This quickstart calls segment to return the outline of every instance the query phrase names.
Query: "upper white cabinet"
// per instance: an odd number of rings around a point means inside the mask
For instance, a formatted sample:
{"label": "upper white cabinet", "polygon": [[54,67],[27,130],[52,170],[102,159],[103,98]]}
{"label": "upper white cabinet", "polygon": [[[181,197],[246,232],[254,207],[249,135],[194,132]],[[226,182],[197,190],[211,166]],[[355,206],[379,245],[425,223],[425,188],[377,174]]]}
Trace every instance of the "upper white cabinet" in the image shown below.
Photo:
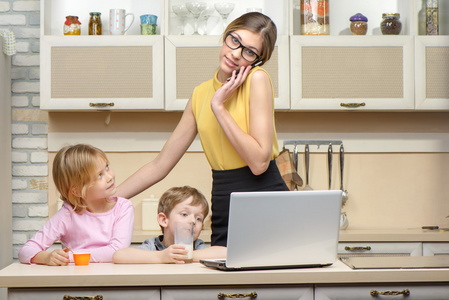
{"label": "upper white cabinet", "polygon": [[[439,0],[439,36],[419,36],[425,33],[425,0],[387,0],[365,1],[351,0],[329,1],[330,36],[308,36],[300,35],[300,0],[291,0],[290,32],[291,36],[291,110],[400,110],[431,109],[436,110],[449,109],[449,85],[447,79],[449,75],[449,22],[449,1]],[[382,13],[399,12],[402,25],[401,35],[386,36],[382,34],[380,28]],[[353,36],[349,28],[350,24],[349,17],[360,12],[368,18],[368,28],[366,36]]]}
{"label": "upper white cabinet", "polygon": [[163,36],[116,36],[106,35],[104,36],[45,36],[41,38],[41,58],[42,62],[41,67],[41,109],[48,110],[127,110],[164,109],[163,52]]}
{"label": "upper white cabinet", "polygon": [[412,110],[414,106],[414,98],[413,37],[409,36],[380,37],[374,36],[321,36],[316,38],[308,36],[291,36],[291,110],[308,110]]}
{"label": "upper white cabinet", "polygon": [[[76,1],[46,0],[41,3],[41,108],[47,110],[81,110],[85,111],[110,110],[137,110],[164,109],[164,48],[162,35],[140,35],[140,15],[147,14],[164,15],[164,1],[127,0],[96,1],[80,0]],[[109,12],[110,8],[122,8],[135,17],[131,24],[132,17],[126,17],[128,29],[124,35],[110,35],[108,31],[109,21]],[[81,23],[81,36],[62,35],[65,17],[69,15],[78,16]],[[101,12],[103,35],[88,36],[89,12]],[[158,18],[158,33],[165,31],[163,18]]]}
{"label": "upper white cabinet", "polygon": [[[417,110],[449,110],[449,36],[444,38],[431,36],[418,36],[415,40],[415,82],[416,92],[415,97]],[[449,0],[445,2],[449,4]]]}
{"label": "upper white cabinet", "polygon": [[[278,38],[272,59],[263,66],[271,74],[275,96],[275,110],[344,111],[348,110],[379,111],[449,110],[449,0],[439,0],[439,36],[424,36],[425,12],[425,0],[329,0],[329,36],[301,36],[300,0],[227,0],[235,6],[224,19],[214,6],[223,1],[202,0],[208,6],[197,20],[188,12],[184,17],[173,8],[189,0],[123,0],[95,1],[41,0],[41,108],[48,110],[183,110],[195,86],[213,76],[218,67],[218,56],[223,30],[230,21],[249,11],[260,11],[269,16],[277,25]],[[134,20],[125,35],[111,36],[108,32],[110,8],[121,8],[134,15]],[[399,12],[402,29],[400,35],[387,36],[381,34],[380,25],[383,13]],[[354,36],[350,31],[350,16],[362,12],[368,19],[368,30],[366,36]],[[143,13],[157,15],[157,35],[145,36],[140,34],[140,17]],[[64,18],[69,15],[77,15],[81,23],[81,36],[63,36]],[[103,36],[88,36],[89,12],[101,12]],[[196,22],[199,35],[193,35]],[[131,17],[127,17],[127,27],[131,22]]]}
{"label": "upper white cabinet", "polygon": [[[166,37],[165,42],[165,85],[166,89],[165,94],[165,106],[166,110],[184,110],[186,104],[192,93],[195,86],[212,78],[218,69],[219,61],[218,55],[222,44],[222,37],[217,35],[213,36],[188,36],[175,35]],[[289,98],[289,82],[290,78],[289,65],[289,55],[288,36],[278,36],[276,46],[271,58],[263,67],[269,72],[272,80],[274,92],[275,109],[287,109],[290,107]]]}
{"label": "upper white cabinet", "polygon": [[212,78],[219,67],[219,52],[222,45],[222,36],[225,26],[232,20],[249,11],[260,11],[269,16],[276,24],[278,31],[278,37],[275,50],[270,60],[262,66],[269,72],[273,83],[275,102],[275,109],[286,110],[290,108],[290,86],[288,20],[285,16],[289,13],[289,4],[287,0],[277,1],[262,0],[242,1],[226,0],[235,5],[225,22],[215,7],[215,3],[221,3],[215,0],[201,0],[207,4],[206,10],[198,20],[197,29],[200,35],[194,35],[195,21],[190,13],[185,18],[176,13],[176,6],[187,3],[187,0],[172,0],[166,2],[166,9],[168,22],[165,43],[165,110],[184,110],[186,104],[192,93],[195,86]]}

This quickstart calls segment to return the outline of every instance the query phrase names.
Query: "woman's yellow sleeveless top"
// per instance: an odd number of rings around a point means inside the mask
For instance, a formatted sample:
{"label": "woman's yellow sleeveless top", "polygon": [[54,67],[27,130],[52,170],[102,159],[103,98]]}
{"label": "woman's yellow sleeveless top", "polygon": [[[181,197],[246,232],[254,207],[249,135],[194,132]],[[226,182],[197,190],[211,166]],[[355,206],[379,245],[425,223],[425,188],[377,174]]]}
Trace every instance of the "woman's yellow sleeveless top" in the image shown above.
{"label": "woman's yellow sleeveless top", "polygon": [[[192,103],[193,113],[196,120],[198,132],[203,149],[210,165],[213,170],[227,170],[239,168],[247,166],[235,150],[224,133],[211,109],[210,102],[216,90],[223,85],[217,78],[218,70],[214,78],[201,84],[195,88],[192,97]],[[240,128],[245,132],[249,134],[249,120],[250,104],[249,100],[251,79],[252,75],[255,70],[261,70],[268,74],[263,68],[255,67],[244,82],[225,103],[226,108]],[[274,134],[271,159],[276,158],[279,154],[277,137],[275,128],[274,115],[274,108],[273,110],[273,122]],[[271,89],[273,90],[272,84],[270,79]]]}

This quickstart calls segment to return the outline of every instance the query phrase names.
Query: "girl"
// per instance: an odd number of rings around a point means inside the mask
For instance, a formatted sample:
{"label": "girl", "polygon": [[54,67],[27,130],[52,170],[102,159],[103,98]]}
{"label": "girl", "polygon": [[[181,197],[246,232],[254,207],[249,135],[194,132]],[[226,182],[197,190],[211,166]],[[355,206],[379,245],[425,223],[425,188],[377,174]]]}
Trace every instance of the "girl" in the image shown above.
{"label": "girl", "polygon": [[289,190],[281,176],[274,160],[279,153],[274,122],[274,98],[271,80],[267,72],[259,67],[251,67],[257,63],[263,64],[269,60],[274,49],[277,36],[276,26],[269,17],[257,12],[244,14],[229,24],[223,35],[223,43],[219,56],[219,69],[211,80],[205,82],[195,88],[179,123],[159,154],[154,160],[145,165],[118,187],[117,195],[128,197],[132,197],[164,178],[177,163],[198,134],[205,154],[211,166],[213,175],[212,200],[212,229],[211,246],[226,246],[230,192],[236,191]]}
{"label": "girl", "polygon": [[[108,160],[104,152],[92,146],[81,144],[62,148],[56,155],[53,164],[53,178],[60,197],[64,202],[62,208],[51,218],[47,221],[42,229],[19,250],[19,259],[21,263],[30,263],[50,265],[66,265],[74,260],[70,250],[91,253],[91,262],[112,262],[112,256],[115,251],[130,245],[133,230],[134,212],[132,204],[129,200],[118,197],[113,197],[116,192],[114,172],[110,169]],[[46,251],[59,238],[69,248]]]}

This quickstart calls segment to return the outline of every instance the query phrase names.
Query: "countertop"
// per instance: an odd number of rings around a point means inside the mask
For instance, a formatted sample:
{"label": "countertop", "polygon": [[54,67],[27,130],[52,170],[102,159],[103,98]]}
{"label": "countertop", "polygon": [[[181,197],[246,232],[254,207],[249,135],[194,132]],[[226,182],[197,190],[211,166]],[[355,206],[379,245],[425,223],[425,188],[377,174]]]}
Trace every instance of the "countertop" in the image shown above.
{"label": "countertop", "polygon": [[[418,228],[412,228],[410,229],[381,229],[377,230],[373,229],[361,229],[357,230],[351,229],[340,231],[339,240],[341,242],[449,242],[449,231],[443,230],[425,230]],[[147,238],[161,234],[160,231],[135,231],[132,239],[132,243],[141,243]],[[201,239],[206,242],[210,242],[210,230],[203,230],[200,236]]]}
{"label": "countertop", "polygon": [[383,283],[434,283],[449,282],[449,268],[427,269],[388,269],[354,270],[339,261],[331,266],[319,268],[307,268],[251,271],[220,271],[205,267],[198,263],[182,265],[166,264],[158,264],[146,265],[142,264],[130,265],[123,265],[104,263],[92,263],[88,266],[76,266],[72,264],[65,266],[55,267],[40,265],[30,265],[14,263],[6,267],[0,271],[0,287],[17,288],[46,287],[103,287],[152,286],[190,286],[235,285],[325,284]]}

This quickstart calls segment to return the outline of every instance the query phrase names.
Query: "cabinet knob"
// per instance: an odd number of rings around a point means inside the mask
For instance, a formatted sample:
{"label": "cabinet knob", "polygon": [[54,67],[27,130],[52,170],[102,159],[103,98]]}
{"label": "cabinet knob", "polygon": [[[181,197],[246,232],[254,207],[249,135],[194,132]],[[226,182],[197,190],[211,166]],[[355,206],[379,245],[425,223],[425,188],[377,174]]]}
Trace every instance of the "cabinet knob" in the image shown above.
{"label": "cabinet knob", "polygon": [[255,299],[257,298],[257,294],[256,292],[252,292],[247,294],[241,293],[233,293],[231,294],[219,293],[217,296],[218,299],[223,299],[228,298],[237,299],[246,298]]}

